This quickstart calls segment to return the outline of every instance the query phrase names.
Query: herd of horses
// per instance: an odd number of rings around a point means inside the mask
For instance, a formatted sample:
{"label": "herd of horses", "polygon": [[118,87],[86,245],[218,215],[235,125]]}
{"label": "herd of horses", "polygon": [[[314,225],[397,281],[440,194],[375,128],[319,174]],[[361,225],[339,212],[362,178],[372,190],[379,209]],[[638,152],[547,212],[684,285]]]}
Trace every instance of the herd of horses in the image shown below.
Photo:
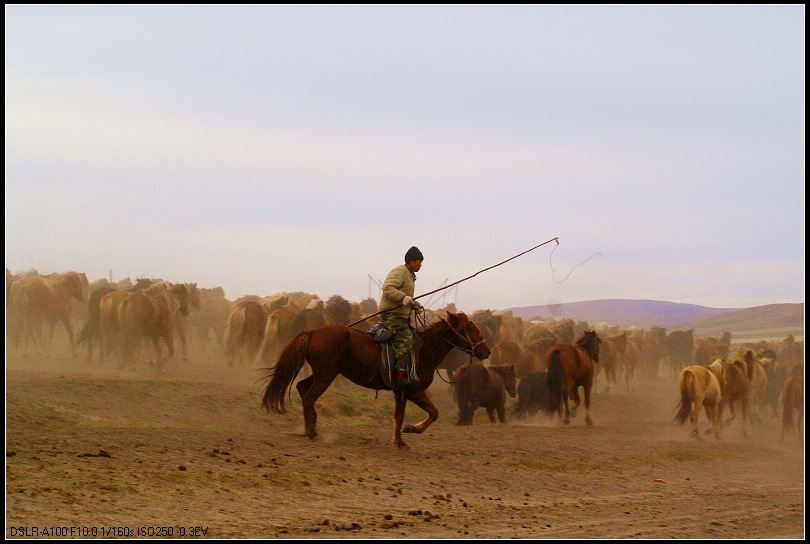
{"label": "herd of horses", "polygon": [[[609,325],[596,329],[574,320],[524,320],[504,312],[481,310],[468,316],[451,306],[439,312],[427,311],[423,328],[416,332],[424,342],[417,361],[418,384],[396,395],[394,441],[399,448],[407,447],[400,434],[424,432],[439,415],[425,392],[437,372],[444,371],[459,407],[458,425],[471,425],[476,409],[486,408],[491,422],[530,417],[541,411],[558,417],[567,425],[584,400],[586,425],[593,425],[590,415],[591,394],[596,377],[603,374],[606,390],[621,386],[631,392],[637,379],[677,379],[681,395],[674,420],[682,425],[690,418],[693,436],[700,438],[697,424],[702,409],[711,423],[705,434],[720,435],[721,429],[735,420],[739,408],[742,434],[748,421],[761,422],[768,407],[775,416],[781,402],[783,435],[803,427],[803,344],[790,336],[777,343],[745,344],[731,353],[731,333],[695,339],[691,330],[666,332],[662,327],[623,330]],[[144,364],[163,369],[175,362],[175,338],[180,339],[182,359],[188,359],[190,343],[203,350],[214,340],[225,367],[262,367],[269,368],[261,406],[273,412],[285,412],[285,393],[295,384],[302,399],[306,436],[317,438],[315,402],[338,376],[373,390],[387,389],[380,375],[380,347],[366,330],[379,320],[373,298],[355,304],[335,295],[326,301],[307,293],[279,293],[268,297],[248,296],[231,303],[221,288],[203,289],[192,283],[174,283],[151,279],[125,280],[116,284],[101,279],[89,284],[85,274],[73,272],[43,276],[32,272],[16,278],[6,269],[7,353],[51,354],[55,329],[61,323],[68,337],[71,357],[78,357],[77,346],[86,345],[88,364],[117,364],[121,368],[137,368]],[[427,419],[412,426],[403,423],[407,400],[427,411]],[[311,374],[294,382],[306,362]],[[518,400],[508,412],[507,395]],[[74,318],[84,323],[74,335]],[[727,407],[731,418],[721,419]]]}

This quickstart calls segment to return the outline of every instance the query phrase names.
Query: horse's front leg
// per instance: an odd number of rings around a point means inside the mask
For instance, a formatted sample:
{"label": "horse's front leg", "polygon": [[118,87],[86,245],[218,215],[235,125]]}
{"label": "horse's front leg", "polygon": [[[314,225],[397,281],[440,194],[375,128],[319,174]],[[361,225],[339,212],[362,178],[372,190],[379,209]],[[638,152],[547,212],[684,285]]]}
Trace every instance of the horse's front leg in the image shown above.
{"label": "horse's front leg", "polygon": [[73,358],[77,357],[75,338],[73,330],[73,326],[69,315],[62,315],[62,321],[70,342],[71,354]]}
{"label": "horse's front leg", "polygon": [[593,426],[593,423],[591,419],[589,414],[590,404],[590,398],[591,394],[592,384],[584,386],[584,401],[585,405],[586,413],[585,419],[588,426]]}
{"label": "horse's front leg", "polygon": [[183,361],[188,361],[187,346],[187,341],[185,331],[185,325],[183,321],[179,321],[176,328],[181,342],[181,352]]}
{"label": "horse's front leg", "polygon": [[[415,433],[420,434],[426,430],[438,417],[438,410],[428,397],[422,388],[410,390],[406,392],[407,399],[413,402],[428,413],[428,417],[419,423],[414,425],[407,425],[403,428],[403,432]],[[404,413],[404,404],[403,411]]]}

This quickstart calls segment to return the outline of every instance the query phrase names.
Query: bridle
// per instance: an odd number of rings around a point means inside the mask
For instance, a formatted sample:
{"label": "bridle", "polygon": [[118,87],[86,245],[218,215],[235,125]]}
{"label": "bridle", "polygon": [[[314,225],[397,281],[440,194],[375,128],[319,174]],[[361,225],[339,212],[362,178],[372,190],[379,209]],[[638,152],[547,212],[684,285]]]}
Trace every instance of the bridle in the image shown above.
{"label": "bridle", "polygon": [[[466,342],[466,346],[459,345],[443,336],[441,339],[453,348],[457,349],[470,356],[469,362],[466,366],[464,374],[455,380],[448,381],[442,377],[437,368],[436,372],[440,379],[446,383],[453,384],[463,379],[466,374],[472,365],[475,354],[476,348],[480,345],[486,342],[477,326],[476,327],[482,340],[478,342],[474,342],[467,331],[464,329],[464,334],[453,328],[447,320],[442,317],[442,321],[446,323],[449,329],[454,333],[455,337],[460,338]],[[421,315],[418,311],[415,314],[417,321],[420,321],[423,326],[427,325],[424,310]],[[467,321],[474,324],[473,321]]]}
{"label": "bridle", "polygon": [[[470,336],[469,332],[465,329],[463,334],[451,326],[448,321],[448,326],[457,338],[461,338],[466,342],[467,346],[461,346],[442,336],[442,338],[446,343],[459,350],[472,356],[474,356],[478,346],[486,342],[486,341],[481,334],[479,328],[479,336],[481,336],[482,340],[478,342],[474,342]],[[473,323],[470,320],[469,323]]]}

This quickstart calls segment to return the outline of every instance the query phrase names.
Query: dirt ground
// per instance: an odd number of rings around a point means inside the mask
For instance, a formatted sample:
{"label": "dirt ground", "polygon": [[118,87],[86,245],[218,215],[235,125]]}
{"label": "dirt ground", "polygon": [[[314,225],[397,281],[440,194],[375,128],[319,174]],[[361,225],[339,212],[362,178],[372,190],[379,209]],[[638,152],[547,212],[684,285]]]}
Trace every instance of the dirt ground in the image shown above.
{"label": "dirt ground", "polygon": [[[766,412],[763,424],[750,424],[745,438],[737,422],[724,429],[723,440],[689,438],[689,428],[671,424],[678,396],[675,378],[636,383],[630,393],[620,386],[607,392],[600,376],[592,402],[593,427],[585,426],[583,409],[567,427],[543,415],[529,421],[490,424],[485,411],[479,409],[472,427],[457,427],[450,386],[437,379],[428,391],[440,410],[440,419],[422,435],[404,435],[412,449],[399,451],[392,443],[393,393],[370,391],[349,383],[335,384],[318,403],[320,441],[305,439],[299,400],[294,392],[289,415],[270,414],[259,409],[261,374],[254,370],[227,371],[220,359],[196,355],[161,374],[147,369],[140,373],[88,366],[81,360],[6,358],[6,537],[383,538],[804,538],[804,450],[796,434],[780,445],[780,421]],[[405,422],[421,421],[425,413],[410,405]]]}

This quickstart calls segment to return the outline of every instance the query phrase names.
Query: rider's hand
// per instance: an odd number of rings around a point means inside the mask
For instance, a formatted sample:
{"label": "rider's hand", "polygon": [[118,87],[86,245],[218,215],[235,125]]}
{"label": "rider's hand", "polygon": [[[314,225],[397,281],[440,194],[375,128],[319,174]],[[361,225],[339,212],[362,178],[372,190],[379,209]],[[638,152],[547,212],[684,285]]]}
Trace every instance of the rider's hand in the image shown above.
{"label": "rider's hand", "polygon": [[418,310],[422,309],[422,305],[415,300],[409,296],[405,296],[402,302],[402,305],[414,310]]}

